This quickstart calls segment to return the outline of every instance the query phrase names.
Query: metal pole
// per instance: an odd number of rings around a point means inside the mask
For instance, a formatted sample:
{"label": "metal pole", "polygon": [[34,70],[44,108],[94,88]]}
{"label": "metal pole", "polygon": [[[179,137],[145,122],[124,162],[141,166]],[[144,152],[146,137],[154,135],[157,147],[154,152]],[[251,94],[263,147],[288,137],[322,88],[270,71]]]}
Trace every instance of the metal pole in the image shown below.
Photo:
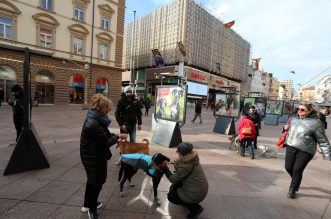
{"label": "metal pole", "polygon": [[[6,81],[6,75],[4,75],[4,101],[6,101],[6,88],[7,90]],[[6,73],[5,72],[5,74],[6,74]]]}
{"label": "metal pole", "polygon": [[92,91],[92,70],[93,54],[93,49],[94,33],[94,27],[95,11],[95,0],[93,0],[92,18],[92,22],[91,39],[91,44],[90,59],[90,63],[89,80],[89,102],[91,101]]}
{"label": "metal pole", "polygon": [[133,71],[134,67],[134,58],[135,48],[134,50],[135,42],[135,23],[136,15],[136,11],[132,11],[134,12],[134,20],[132,29],[132,33],[131,48],[131,65],[130,69],[131,73],[131,83],[134,83],[135,79],[134,70]]}

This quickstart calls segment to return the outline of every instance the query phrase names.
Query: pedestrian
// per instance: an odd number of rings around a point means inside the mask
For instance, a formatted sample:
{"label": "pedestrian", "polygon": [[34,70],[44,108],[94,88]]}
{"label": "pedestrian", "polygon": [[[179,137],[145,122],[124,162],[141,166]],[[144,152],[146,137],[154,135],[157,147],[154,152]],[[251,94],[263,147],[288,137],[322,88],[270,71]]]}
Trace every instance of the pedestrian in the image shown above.
{"label": "pedestrian", "polygon": [[13,115],[13,121],[15,126],[16,132],[16,143],[11,144],[11,145],[15,145],[18,141],[20,135],[22,131],[23,125],[24,115],[23,96],[23,90],[21,86],[17,84],[15,84],[11,89],[11,93],[12,97],[13,98],[8,100],[8,104],[12,107]]}
{"label": "pedestrian", "polygon": [[92,97],[91,103],[91,107],[88,111],[82,130],[80,140],[80,155],[82,163],[86,172],[87,178],[84,201],[84,205],[81,210],[83,212],[88,212],[89,219],[98,219],[97,208],[101,208],[102,203],[98,201],[98,197],[104,183],[105,183],[107,176],[107,162],[111,157],[112,155],[109,148],[117,142],[120,137],[122,139],[127,138],[127,134],[121,134],[117,135],[109,132],[108,127],[112,120],[106,115],[111,111],[112,105],[111,100],[101,94],[97,94]]}
{"label": "pedestrian", "polygon": [[145,103],[144,101],[145,109],[145,116],[148,116],[150,107],[151,107],[151,102],[149,98],[146,98]]}
{"label": "pedestrian", "polygon": [[174,162],[174,168],[175,170],[173,174],[167,167],[162,169],[169,180],[172,184],[169,191],[168,196],[168,200],[172,203],[184,206],[191,212],[187,215],[187,219],[196,218],[203,212],[203,207],[199,203],[204,200],[208,192],[208,182],[202,167],[199,161],[199,157],[197,152],[193,148],[193,144],[183,142],[178,145],[177,150],[178,158]]}
{"label": "pedestrian", "polygon": [[195,108],[195,114],[193,120],[190,122],[194,123],[194,122],[197,118],[198,116],[200,120],[200,124],[202,124],[202,116],[201,118],[202,105],[201,101],[196,101]]}
{"label": "pedestrian", "polygon": [[285,164],[285,168],[291,177],[291,181],[288,194],[287,193],[288,198],[294,199],[296,197],[296,193],[299,189],[301,183],[303,172],[305,168],[315,154],[317,149],[317,143],[319,144],[324,160],[330,160],[330,144],[325,132],[323,124],[318,117],[318,113],[315,109],[313,104],[308,102],[303,102],[299,104],[298,112],[297,116],[293,116],[289,126],[284,127],[285,130],[288,130],[288,134],[284,143],[286,147]]}
{"label": "pedestrian", "polygon": [[327,125],[326,116],[330,115],[330,112],[329,107],[323,106],[322,106],[319,113],[319,117],[323,124],[325,129],[327,129]]}
{"label": "pedestrian", "polygon": [[254,144],[254,149],[257,149],[257,138],[259,135],[259,129],[261,129],[261,118],[260,114],[256,111],[256,107],[253,105],[251,105],[249,111],[251,120],[253,121],[255,127],[256,133],[255,139],[253,140]]}
{"label": "pedestrian", "polygon": [[131,142],[135,143],[136,139],[136,126],[138,122],[138,130],[140,131],[142,127],[142,119],[141,106],[139,102],[132,92],[132,88],[131,86],[127,86],[124,88],[124,92],[118,102],[115,114],[118,125],[119,123],[121,133],[128,133],[130,137],[130,142]]}
{"label": "pedestrian", "polygon": [[253,141],[256,137],[256,130],[253,122],[247,112],[244,112],[244,114],[240,121],[239,120],[238,128],[240,143],[240,154],[243,158],[245,153],[245,148],[247,147],[251,157],[251,159],[254,159],[254,152],[253,145]]}

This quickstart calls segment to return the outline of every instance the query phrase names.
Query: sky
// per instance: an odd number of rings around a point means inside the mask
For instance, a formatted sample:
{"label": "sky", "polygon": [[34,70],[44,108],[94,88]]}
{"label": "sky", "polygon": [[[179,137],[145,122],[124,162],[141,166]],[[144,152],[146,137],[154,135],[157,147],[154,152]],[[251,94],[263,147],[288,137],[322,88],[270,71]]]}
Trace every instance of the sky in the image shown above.
{"label": "sky", "polygon": [[[293,84],[296,89],[301,85],[305,84],[311,79],[316,78],[308,84],[315,83],[324,76],[331,75],[331,15],[330,11],[331,5],[331,0],[319,0],[317,1],[309,0],[208,0],[196,0],[196,2],[201,4],[216,17],[225,23],[230,21],[235,20],[235,25],[231,28],[235,31],[251,44],[251,58],[261,58],[260,67],[264,70],[280,80],[294,80]],[[133,21],[133,11],[136,10],[136,18],[140,18],[172,1],[173,0],[126,0],[126,13],[125,22],[129,23]],[[327,70],[324,73],[320,74],[323,70]],[[296,74],[290,74],[292,70]]]}

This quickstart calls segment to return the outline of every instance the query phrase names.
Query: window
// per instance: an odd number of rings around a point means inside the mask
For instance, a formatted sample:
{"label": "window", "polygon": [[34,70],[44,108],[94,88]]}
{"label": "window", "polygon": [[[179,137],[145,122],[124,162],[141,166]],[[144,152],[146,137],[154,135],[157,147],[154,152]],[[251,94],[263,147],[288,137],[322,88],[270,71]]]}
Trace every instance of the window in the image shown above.
{"label": "window", "polygon": [[52,10],[52,0],[41,0],[41,7],[44,9],[48,10]]}
{"label": "window", "polygon": [[102,43],[99,45],[100,49],[99,47],[100,54],[100,58],[103,59],[108,59],[109,57],[108,58],[109,54],[108,56],[109,52],[109,45],[107,44]]}
{"label": "window", "polygon": [[46,48],[52,48],[53,31],[51,29],[41,28],[40,29],[40,46]]}
{"label": "window", "polygon": [[102,29],[109,30],[109,20],[110,20],[109,16],[102,16],[101,23],[101,27]]}
{"label": "window", "polygon": [[0,38],[11,39],[13,39],[13,20],[8,18],[2,17],[0,17]]}
{"label": "window", "polygon": [[83,54],[83,40],[79,38],[74,37],[73,40],[73,52],[76,54]]}
{"label": "window", "polygon": [[79,20],[77,21],[83,22],[84,20],[84,9],[82,7],[76,6],[75,5],[74,14],[74,19]]}

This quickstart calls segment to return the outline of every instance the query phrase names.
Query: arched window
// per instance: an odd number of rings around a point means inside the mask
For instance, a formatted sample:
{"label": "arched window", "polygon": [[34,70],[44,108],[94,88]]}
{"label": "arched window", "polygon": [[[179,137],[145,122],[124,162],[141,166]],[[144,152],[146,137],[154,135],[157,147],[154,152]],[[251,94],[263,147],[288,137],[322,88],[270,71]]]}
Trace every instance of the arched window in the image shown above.
{"label": "arched window", "polygon": [[8,66],[2,65],[0,65],[0,102],[3,101],[7,100],[11,95],[10,93],[11,87],[15,84],[17,84],[17,78],[16,71],[12,68]]}
{"label": "arched window", "polygon": [[46,70],[42,70],[37,74],[35,78],[36,86],[35,90],[34,99],[43,104],[54,104],[54,74],[51,72]]}
{"label": "arched window", "polygon": [[98,79],[96,83],[96,93],[99,93],[107,95],[108,93],[108,83],[107,79],[102,77],[103,78]]}
{"label": "arched window", "polygon": [[70,77],[69,84],[69,103],[71,103],[82,104],[84,100],[84,77],[79,74],[74,74]]}

